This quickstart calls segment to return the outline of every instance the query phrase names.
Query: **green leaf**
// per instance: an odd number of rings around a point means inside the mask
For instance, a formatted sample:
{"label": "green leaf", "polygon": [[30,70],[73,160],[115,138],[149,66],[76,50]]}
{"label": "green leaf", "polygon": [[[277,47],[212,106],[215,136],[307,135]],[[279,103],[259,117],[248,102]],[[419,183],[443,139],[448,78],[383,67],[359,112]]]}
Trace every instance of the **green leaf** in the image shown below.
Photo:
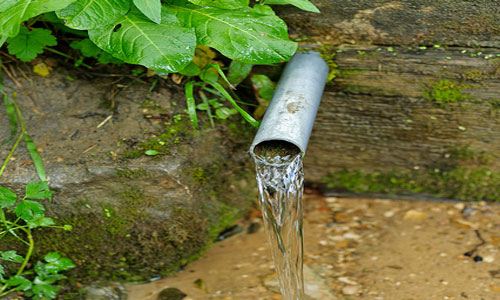
{"label": "green leaf", "polygon": [[18,197],[17,196],[17,195],[10,190],[1,186],[0,187],[0,208],[5,208],[14,205]]}
{"label": "green leaf", "polygon": [[226,107],[217,108],[215,112],[218,119],[226,119],[230,116],[234,114],[238,113],[237,110],[228,108]]}
{"label": "green leaf", "polygon": [[208,103],[201,103],[197,105],[196,104],[196,109],[201,110],[206,110],[210,109],[210,107]]}
{"label": "green leaf", "polygon": [[15,287],[15,290],[21,291],[26,291],[30,289],[31,289],[32,285],[31,281],[22,276],[16,275],[18,276],[13,276],[9,278],[5,281],[8,287]]}
{"label": "green leaf", "polygon": [[155,150],[149,150],[145,151],[145,154],[149,156],[155,156],[161,154],[161,153]]}
{"label": "green leaf", "polygon": [[7,47],[10,54],[15,56],[23,62],[27,62],[32,60],[37,57],[37,55],[42,53],[45,46],[53,46],[57,45],[57,41],[50,30],[38,28],[34,29],[30,32],[26,27],[22,26],[20,30],[19,34],[12,38],[7,39],[8,47]]}
{"label": "green leaf", "polygon": [[228,74],[227,76],[229,81],[235,86],[239,84],[249,75],[252,68],[252,64],[243,63],[238,61],[233,60],[230,64]]}
{"label": "green leaf", "polygon": [[46,176],[44,167],[42,159],[32,138],[27,134],[26,133],[25,138],[26,146],[35,167],[36,172],[41,182],[42,181],[46,181]]}
{"label": "green leaf", "polygon": [[63,20],[66,26],[74,29],[85,30],[96,28],[111,24],[122,18],[126,14],[130,7],[130,1],[126,0],[77,0],[68,6],[56,12],[57,16]]}
{"label": "green leaf", "polygon": [[199,77],[200,77],[200,79],[206,82],[212,81],[216,82],[219,78],[219,74],[212,69],[208,69],[210,68],[203,70]]}
{"label": "green leaf", "polygon": [[35,228],[39,227],[43,227],[55,225],[54,219],[42,216],[37,216],[27,222],[28,227],[32,229]]}
{"label": "green leaf", "polygon": [[12,250],[8,251],[3,251],[5,252],[0,251],[0,259],[5,261],[14,262],[22,262],[24,261],[23,257],[17,254],[15,250]]}
{"label": "green leaf", "polygon": [[251,77],[252,85],[255,91],[257,92],[259,97],[269,102],[270,102],[274,93],[275,87],[275,83],[270,80],[266,75],[258,74],[256,74]]}
{"label": "green leaf", "polygon": [[15,37],[19,32],[21,23],[31,18],[44,13],[62,9],[76,0],[46,0],[42,1],[38,0],[18,0],[15,4],[9,7],[0,13],[0,36],[4,36]]}
{"label": "green leaf", "polygon": [[43,215],[43,211],[46,209],[39,203],[34,201],[27,200],[23,200],[15,207],[14,212],[17,216],[28,222],[34,218],[36,216],[38,216]]}
{"label": "green leaf", "polygon": [[256,120],[244,110],[240,107],[238,105],[228,92],[218,83],[216,82],[208,82],[208,85],[209,84],[222,94],[231,104],[241,115],[244,119],[252,125],[252,126],[257,127],[259,126],[259,122]]}
{"label": "green leaf", "polygon": [[271,4],[284,5],[289,4],[297,7],[303,10],[319,13],[320,12],[318,8],[308,0],[266,0],[266,4]]}
{"label": "green leaf", "polygon": [[36,276],[34,281],[32,282],[36,285],[47,284],[52,284],[59,280],[67,278],[65,275],[61,274],[45,274],[41,276]]}
{"label": "green leaf", "polygon": [[180,74],[188,76],[195,76],[200,75],[201,71],[200,67],[199,67],[195,64],[192,62],[190,62],[183,70],[179,71]]}
{"label": "green leaf", "polygon": [[63,226],[63,230],[67,231],[71,231],[73,229],[72,225],[69,225],[67,224]]}
{"label": "green leaf", "polygon": [[84,57],[96,58],[100,64],[106,64],[111,63],[121,65],[119,64],[123,64],[123,61],[119,60],[103,50],[97,47],[90,39],[86,38],[81,40],[71,42],[70,47],[76,50],[80,50]]}
{"label": "green leaf", "polygon": [[82,54],[84,57],[88,57],[97,58],[99,54],[103,52],[103,50],[96,46],[90,39],[86,38],[81,40],[74,41],[70,43],[70,47],[76,50],[80,50]]}
{"label": "green leaf", "polygon": [[196,106],[194,97],[193,92],[193,86],[194,82],[193,81],[189,81],[185,86],[185,90],[187,106],[189,116],[192,122],[195,129],[199,129],[199,128],[196,111]]}
{"label": "green leaf", "polygon": [[71,260],[67,258],[61,257],[60,253],[54,252],[52,252],[47,254],[44,258],[48,263],[49,264],[45,264],[44,268],[50,272],[47,273],[56,273],[62,271],[68,270],[75,267],[75,266]]}
{"label": "green leaf", "polygon": [[35,199],[43,199],[50,198],[50,196],[55,192],[50,190],[49,186],[47,181],[41,181],[37,183],[35,182],[29,182],[26,186],[26,198]]}
{"label": "green leaf", "polygon": [[16,0],[2,0],[0,3],[0,12],[2,12],[4,11],[15,4],[18,1]]}
{"label": "green leaf", "polygon": [[166,5],[169,12],[176,15],[183,26],[195,28],[198,44],[209,46],[216,49],[229,58],[247,63],[268,64],[287,61],[296,52],[297,44],[289,40],[285,22],[275,16],[264,15],[250,8],[244,8],[236,10],[230,10],[206,7],[202,8],[187,3],[182,0],[171,0],[172,4]]}
{"label": "green leaf", "polygon": [[17,134],[18,130],[18,121],[17,116],[14,105],[6,93],[4,96],[4,102],[6,113],[9,119],[10,135],[9,137],[2,142],[2,144],[4,144],[8,143],[14,139],[14,138]]}
{"label": "green leaf", "polygon": [[166,11],[162,11],[162,24],[157,24],[152,22],[136,10],[132,10],[127,14],[113,24],[90,30],[89,31],[89,37],[94,43],[102,49],[110,53],[115,57],[129,63],[136,64],[140,64],[156,71],[165,72],[177,72],[181,70],[190,63],[194,55],[196,44],[196,38],[192,29],[180,27],[178,21],[175,17],[166,13]]}
{"label": "green leaf", "polygon": [[5,274],[5,271],[3,266],[1,264],[0,267],[0,281],[3,281],[4,279],[3,275]]}
{"label": "green leaf", "polygon": [[199,6],[207,6],[220,8],[227,9],[235,9],[239,8],[248,7],[249,3],[249,0],[190,0],[188,1]]}
{"label": "green leaf", "polygon": [[263,5],[262,4],[258,5],[254,5],[253,8],[254,11],[260,13],[260,14],[271,15],[275,15],[275,13],[271,7],[267,5]]}
{"label": "green leaf", "polygon": [[53,252],[46,254],[44,258],[46,262],[54,262],[58,261],[61,257],[62,256],[58,253],[56,252]]}
{"label": "green leaf", "polygon": [[34,293],[34,299],[55,299],[60,288],[59,286],[55,286],[50,284],[36,284],[35,282],[32,289]]}
{"label": "green leaf", "polygon": [[134,3],[137,8],[146,16],[151,20],[156,23],[159,24],[161,23],[161,0],[133,0]]}

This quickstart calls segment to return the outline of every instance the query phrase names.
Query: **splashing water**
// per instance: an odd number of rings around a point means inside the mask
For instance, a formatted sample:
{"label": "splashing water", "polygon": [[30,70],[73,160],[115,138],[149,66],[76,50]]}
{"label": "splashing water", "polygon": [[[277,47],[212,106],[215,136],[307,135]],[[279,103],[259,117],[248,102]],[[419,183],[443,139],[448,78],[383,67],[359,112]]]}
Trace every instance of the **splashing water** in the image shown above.
{"label": "splashing water", "polygon": [[303,236],[302,227],[303,223],[302,212],[303,175],[302,158],[300,154],[291,155],[257,156],[255,160],[260,202],[263,214],[266,232],[271,246],[272,255],[275,263],[280,285],[283,300],[304,300],[303,265]]}

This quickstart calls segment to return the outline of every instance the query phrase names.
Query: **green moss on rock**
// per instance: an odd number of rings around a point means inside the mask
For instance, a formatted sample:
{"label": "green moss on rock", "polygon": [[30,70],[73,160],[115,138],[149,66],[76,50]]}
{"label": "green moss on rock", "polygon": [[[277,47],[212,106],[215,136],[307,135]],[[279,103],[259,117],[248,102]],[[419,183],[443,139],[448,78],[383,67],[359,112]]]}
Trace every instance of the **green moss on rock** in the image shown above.
{"label": "green moss on rock", "polygon": [[470,99],[470,95],[464,94],[463,90],[469,87],[453,80],[445,79],[432,84],[428,90],[424,90],[424,97],[439,104],[442,107],[446,107],[446,104],[451,103],[463,102],[468,99]]}
{"label": "green moss on rock", "polygon": [[475,201],[479,200],[500,201],[500,173],[492,171],[486,168],[467,168],[458,167],[447,170],[434,169],[428,170],[422,170],[379,172],[366,172],[358,170],[350,170],[346,169],[330,173],[322,179],[327,187],[334,190],[343,192],[366,193],[407,194],[430,194],[439,197],[454,199]]}

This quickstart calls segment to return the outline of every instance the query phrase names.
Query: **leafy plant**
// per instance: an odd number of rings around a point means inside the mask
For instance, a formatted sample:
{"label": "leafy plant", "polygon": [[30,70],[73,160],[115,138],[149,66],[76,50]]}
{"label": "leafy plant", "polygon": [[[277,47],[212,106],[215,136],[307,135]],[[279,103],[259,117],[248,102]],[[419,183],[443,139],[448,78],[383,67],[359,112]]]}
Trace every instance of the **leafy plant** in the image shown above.
{"label": "leafy plant", "polygon": [[[31,182],[26,185],[24,196],[20,197],[7,188],[0,186],[0,241],[8,235],[12,236],[28,248],[24,255],[18,254],[16,250],[0,251],[0,298],[16,291],[22,291],[24,295],[36,299],[54,299],[60,288],[56,282],[67,277],[59,272],[68,270],[76,266],[68,258],[64,258],[57,252],[46,254],[43,261],[37,261],[32,269],[28,268],[29,264],[33,264],[31,260],[35,249],[35,242],[33,236],[33,231],[40,228],[57,228],[67,230],[73,229],[69,225],[57,226],[52,218],[46,217],[44,213],[45,208],[38,200],[49,199],[53,193],[49,188],[42,160],[33,141],[29,135],[21,113],[14,100],[5,93],[0,82],[0,90],[3,95],[4,103],[9,120],[11,135],[3,144],[9,143],[15,139],[14,145],[0,168],[0,177],[6,168],[7,164],[23,138],[35,166],[37,174],[40,179],[39,183]],[[19,126],[22,131],[18,132]]]}
{"label": "leafy plant", "polygon": [[[43,227],[58,228],[71,231],[71,225],[56,226],[54,220],[44,215],[45,208],[37,200],[48,198],[54,193],[49,190],[47,181],[41,181],[37,183],[33,182],[27,183],[24,197],[19,197],[9,189],[0,186],[0,240],[9,233],[28,247],[26,254],[20,255],[14,250],[0,251],[0,298],[14,291],[23,291],[25,295],[34,299],[54,299],[60,287],[54,284],[58,281],[67,277],[59,273],[75,267],[71,260],[64,258],[57,252],[48,253],[44,258],[44,262],[37,261],[33,270],[26,269],[33,254],[35,243],[32,233],[34,229]],[[16,271],[7,273],[6,268],[2,266],[5,262],[15,266]],[[12,221],[8,217],[12,212],[15,216]]]}
{"label": "leafy plant", "polygon": [[[101,63],[114,63],[123,62],[142,65],[160,74],[178,72],[186,76],[199,76],[205,85],[217,90],[221,97],[228,101],[247,121],[256,126],[257,122],[236,104],[235,99],[211,73],[218,73],[224,81],[229,82],[215,66],[197,66],[195,54],[200,45],[215,49],[225,56],[242,64],[269,64],[287,61],[295,52],[297,48],[296,43],[289,40],[286,25],[267,4],[289,4],[311,12],[319,11],[309,0],[262,0],[251,6],[249,0],[77,0],[5,0],[0,3],[0,46],[7,40],[9,53],[24,61],[32,60],[45,49],[70,58],[68,54],[49,48],[58,44],[49,29],[63,30],[79,37],[70,44],[73,49],[79,49],[85,57],[94,57]],[[193,114],[192,96],[188,95],[189,111],[194,124],[198,123]],[[82,64],[83,58],[76,59],[76,65]],[[35,28],[39,24],[47,28]],[[185,91],[191,91],[189,85]],[[217,72],[209,71],[215,68]],[[47,27],[47,23],[53,24]]]}

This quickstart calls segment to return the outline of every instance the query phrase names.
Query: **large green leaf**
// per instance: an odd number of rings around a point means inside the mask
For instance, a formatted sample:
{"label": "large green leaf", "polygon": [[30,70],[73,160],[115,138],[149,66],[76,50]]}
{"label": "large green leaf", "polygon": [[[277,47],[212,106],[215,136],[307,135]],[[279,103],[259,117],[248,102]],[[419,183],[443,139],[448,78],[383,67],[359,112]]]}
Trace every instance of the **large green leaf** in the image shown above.
{"label": "large green leaf", "polygon": [[195,28],[198,44],[213,47],[226,56],[246,63],[267,64],[287,61],[295,52],[297,47],[296,43],[289,41],[286,24],[276,16],[261,14],[248,7],[236,10],[229,10],[207,7],[203,8],[188,4],[182,0],[172,0],[166,7],[171,13],[175,14],[183,26]]}
{"label": "large green leaf", "polygon": [[[42,1],[38,0],[18,0],[15,4],[10,6],[2,12],[0,14],[0,36],[8,36],[13,37],[17,35],[19,31],[21,22],[25,21],[40,14],[64,8],[76,0],[46,0]],[[1,6],[3,6],[3,2]]]}
{"label": "large green leaf", "polygon": [[128,63],[139,64],[143,65],[151,69],[163,72],[177,72],[183,69],[193,58],[196,45],[196,37],[192,29],[182,27],[178,24],[178,20],[173,15],[169,15],[166,11],[162,11],[162,24],[157,24],[144,17],[139,11],[133,10],[113,24],[95,29],[89,30],[89,36],[92,41],[102,49],[110,53],[115,57],[120,59]]}
{"label": "large green leaf", "polygon": [[0,12],[1,12],[14,5],[17,1],[18,0],[3,0],[1,1],[0,2]]}
{"label": "large green leaf", "polygon": [[192,3],[201,6],[206,6],[222,8],[227,9],[235,9],[244,7],[248,7],[249,3],[249,0],[190,0],[188,1]]}
{"label": "large green leaf", "polygon": [[161,0],[133,0],[134,3],[137,8],[146,16],[151,20],[156,23],[160,24],[161,22]]}
{"label": "large green leaf", "polygon": [[289,4],[297,7],[303,10],[319,13],[320,12],[318,8],[308,0],[267,0],[265,4],[275,4],[282,5]]}
{"label": "large green leaf", "polygon": [[77,0],[77,1],[66,7],[56,12],[58,17],[64,20],[66,26],[75,29],[84,30],[91,29],[112,23],[116,21],[126,14],[130,7],[130,0]]}

